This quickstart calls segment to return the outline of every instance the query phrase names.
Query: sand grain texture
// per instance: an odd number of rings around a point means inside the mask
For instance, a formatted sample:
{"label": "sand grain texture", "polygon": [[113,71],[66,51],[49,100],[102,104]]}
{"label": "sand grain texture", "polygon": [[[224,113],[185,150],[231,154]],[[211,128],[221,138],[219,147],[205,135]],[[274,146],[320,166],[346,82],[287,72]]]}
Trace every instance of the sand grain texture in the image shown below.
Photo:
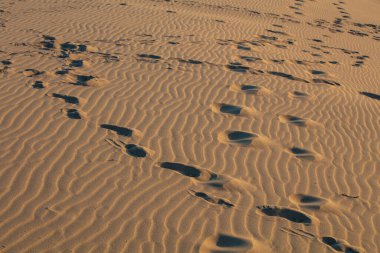
{"label": "sand grain texture", "polygon": [[322,0],[235,0],[132,0],[126,1],[104,0],[29,0],[19,1],[1,0],[0,9],[0,252],[126,252],[130,253],[235,252],[380,252],[380,116],[380,2],[376,0],[348,1]]}

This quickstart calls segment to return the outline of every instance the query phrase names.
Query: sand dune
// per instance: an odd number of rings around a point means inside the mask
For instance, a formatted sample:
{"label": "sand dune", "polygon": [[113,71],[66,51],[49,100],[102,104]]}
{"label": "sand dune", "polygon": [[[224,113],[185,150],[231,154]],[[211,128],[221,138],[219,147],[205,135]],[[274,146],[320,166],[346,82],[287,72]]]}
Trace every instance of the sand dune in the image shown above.
{"label": "sand dune", "polygon": [[165,0],[93,1],[1,0],[0,6],[0,248],[2,252],[256,252],[380,252],[380,179],[380,85],[380,2],[376,0],[349,1],[321,0],[283,0],[279,1],[235,0]]}

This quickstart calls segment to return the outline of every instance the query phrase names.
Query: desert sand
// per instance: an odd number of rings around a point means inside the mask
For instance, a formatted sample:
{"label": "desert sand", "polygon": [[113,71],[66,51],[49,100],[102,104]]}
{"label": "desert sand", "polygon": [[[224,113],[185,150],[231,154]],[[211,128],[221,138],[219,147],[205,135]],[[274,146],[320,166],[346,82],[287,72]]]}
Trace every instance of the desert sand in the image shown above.
{"label": "desert sand", "polygon": [[380,0],[374,0],[94,0],[0,0],[0,252],[125,252],[129,253],[292,252],[380,252]]}

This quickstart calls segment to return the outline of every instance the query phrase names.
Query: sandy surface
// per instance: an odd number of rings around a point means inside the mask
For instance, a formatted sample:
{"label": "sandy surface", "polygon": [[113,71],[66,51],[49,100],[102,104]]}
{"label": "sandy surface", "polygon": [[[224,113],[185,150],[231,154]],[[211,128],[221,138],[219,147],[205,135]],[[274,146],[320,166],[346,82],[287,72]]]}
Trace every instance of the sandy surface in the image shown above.
{"label": "sandy surface", "polygon": [[380,252],[380,0],[130,0],[126,1],[104,0],[30,0],[18,1],[0,0],[0,252],[142,252],[184,253],[191,252]]}

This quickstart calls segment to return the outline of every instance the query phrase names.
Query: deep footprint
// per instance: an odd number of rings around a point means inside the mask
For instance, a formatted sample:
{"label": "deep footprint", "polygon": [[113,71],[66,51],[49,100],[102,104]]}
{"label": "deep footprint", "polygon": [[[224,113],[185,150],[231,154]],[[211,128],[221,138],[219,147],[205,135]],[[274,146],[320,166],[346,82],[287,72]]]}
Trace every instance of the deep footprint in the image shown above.
{"label": "deep footprint", "polygon": [[66,112],[67,117],[69,117],[71,119],[82,119],[82,117],[77,109],[67,109]]}
{"label": "deep footprint", "polygon": [[232,86],[232,90],[242,92],[246,94],[259,95],[267,95],[271,93],[272,92],[268,89],[262,86],[247,84],[243,84],[245,85],[237,86]]}
{"label": "deep footprint", "polygon": [[327,203],[327,200],[325,199],[309,195],[301,194],[292,194],[289,199],[294,203],[301,207],[318,210],[322,207],[321,206]]}
{"label": "deep footprint", "polygon": [[258,137],[258,135],[251,133],[240,131],[232,131],[228,133],[227,132],[227,137],[230,142],[242,145],[248,145],[252,143],[253,138]]}
{"label": "deep footprint", "polygon": [[322,237],[321,240],[322,242],[330,247],[335,251],[349,253],[359,253],[359,251],[350,246],[349,246],[342,242],[332,237],[324,236],[326,237]]}
{"label": "deep footprint", "polygon": [[313,152],[306,149],[301,148],[297,147],[293,147],[287,150],[292,154],[296,156],[295,157],[302,160],[306,160],[313,161],[318,160],[321,158],[319,154]]}
{"label": "deep footprint", "polygon": [[206,170],[200,169],[197,168],[192,166],[186,165],[179,163],[168,162],[164,162],[160,164],[161,169],[162,168],[172,170],[177,172],[185,176],[191,177],[201,181],[208,181],[213,180],[218,178],[217,174],[211,172]]}
{"label": "deep footprint", "polygon": [[191,194],[206,201],[210,203],[220,205],[229,208],[234,207],[234,204],[230,203],[230,202],[223,199],[211,196],[203,192],[199,192],[191,191]]}
{"label": "deep footprint", "polygon": [[46,85],[43,85],[45,84],[41,81],[35,81],[35,83],[31,86],[35,89],[44,89]]}
{"label": "deep footprint", "polygon": [[296,223],[301,223],[306,225],[310,225],[312,222],[311,218],[306,215],[307,214],[301,213],[301,212],[286,208],[282,208],[267,206],[257,206],[258,210],[263,214],[267,215],[268,216],[274,216],[283,218]]}
{"label": "deep footprint", "polygon": [[213,104],[211,107],[214,112],[218,113],[222,113],[230,115],[239,116],[246,116],[253,115],[254,113],[254,111],[252,109],[244,107],[233,105],[222,103],[216,103],[218,104]]}
{"label": "deep footprint", "polygon": [[219,233],[218,235],[208,237],[208,238],[201,244],[199,252],[201,253],[222,252],[228,253],[226,252],[246,252],[250,249],[252,248],[252,243],[251,241],[244,238],[238,237],[231,235]]}
{"label": "deep footprint", "polygon": [[106,139],[106,141],[114,147],[120,150],[124,153],[130,156],[137,158],[144,158],[153,153],[153,151],[149,150],[135,144],[127,144],[122,141],[118,140]]}
{"label": "deep footprint", "polygon": [[127,144],[125,145],[126,151],[130,156],[131,156],[139,158],[143,158],[147,156],[147,152],[144,150],[145,149],[134,144]]}
{"label": "deep footprint", "polygon": [[317,84],[327,84],[333,86],[341,86],[341,84],[337,82],[331,80],[319,79],[313,79],[312,81]]}
{"label": "deep footprint", "polygon": [[117,125],[105,124],[101,124],[100,127],[106,129],[116,132],[119,136],[120,135],[128,137],[131,137],[133,132],[131,129],[123,127],[115,126]]}
{"label": "deep footprint", "polygon": [[280,115],[279,118],[281,122],[290,124],[301,127],[306,127],[309,120],[301,118],[296,116],[290,115]]}
{"label": "deep footprint", "polygon": [[226,131],[218,134],[218,140],[223,143],[230,144],[232,144],[244,147],[252,146],[253,147],[259,147],[270,146],[274,144],[271,140],[264,136],[259,135],[255,133],[246,132],[242,131]]}
{"label": "deep footprint", "polygon": [[295,92],[291,92],[287,93],[289,94],[289,97],[297,99],[304,99],[309,97],[311,96],[307,93],[299,91],[293,91]]}
{"label": "deep footprint", "polygon": [[368,97],[376,100],[380,100],[380,95],[374,93],[366,92],[360,92],[360,94],[361,94]]}
{"label": "deep footprint", "polygon": [[52,93],[51,96],[57,98],[63,99],[66,103],[77,104],[75,105],[79,104],[79,99],[77,97],[66,95],[64,95],[56,93]]}

